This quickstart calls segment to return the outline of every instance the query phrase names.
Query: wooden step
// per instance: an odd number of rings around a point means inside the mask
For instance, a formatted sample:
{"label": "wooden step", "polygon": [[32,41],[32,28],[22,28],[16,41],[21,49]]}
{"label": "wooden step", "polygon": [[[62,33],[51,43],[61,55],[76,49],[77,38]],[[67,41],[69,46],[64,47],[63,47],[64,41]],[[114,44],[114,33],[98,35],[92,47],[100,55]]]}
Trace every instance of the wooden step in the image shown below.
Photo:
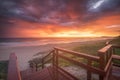
{"label": "wooden step", "polygon": [[[44,69],[37,72],[31,73],[33,74],[25,75],[27,76],[22,75],[22,80],[78,80],[76,79],[75,79],[64,72],[59,71],[58,70],[56,74],[55,69],[56,68],[50,67],[46,67],[48,68],[44,68]],[[57,73],[57,78],[55,77],[56,75]]]}
{"label": "wooden step", "polygon": [[112,72],[110,76],[109,80],[120,80],[120,67],[114,66],[112,68]]}

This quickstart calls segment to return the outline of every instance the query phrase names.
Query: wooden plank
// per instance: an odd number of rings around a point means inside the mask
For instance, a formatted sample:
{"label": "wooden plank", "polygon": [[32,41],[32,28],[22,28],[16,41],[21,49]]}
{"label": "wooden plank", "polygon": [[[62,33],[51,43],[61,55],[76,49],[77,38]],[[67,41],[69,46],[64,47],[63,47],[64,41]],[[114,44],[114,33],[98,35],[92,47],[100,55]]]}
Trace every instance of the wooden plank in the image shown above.
{"label": "wooden plank", "polygon": [[[59,72],[64,74],[61,74],[69,79],[70,79],[70,78],[74,80],[79,80],[77,78],[68,72],[58,66],[59,67],[57,67]],[[56,68],[56,65],[55,66]]]}
{"label": "wooden plank", "polygon": [[106,66],[107,67],[106,72],[106,77],[105,75],[104,80],[109,80],[109,79],[111,73],[112,67],[112,63],[110,62],[108,67]]}
{"label": "wooden plank", "polygon": [[43,59],[45,59],[49,56],[55,51],[53,49],[52,51],[42,58]]}
{"label": "wooden plank", "polygon": [[48,57],[55,51],[53,50],[51,51],[49,52],[51,53],[49,53],[45,56],[42,58],[42,65],[41,63],[42,69],[44,68],[44,64],[52,60],[52,58],[51,58],[46,61],[45,61],[47,58]]}
{"label": "wooden plank", "polygon": [[[98,54],[100,58],[99,61],[99,66],[101,70],[104,70],[105,64],[105,54],[99,52]],[[104,79],[104,75],[99,75],[99,80],[103,80]]]}
{"label": "wooden plank", "polygon": [[[87,80],[91,80],[92,79],[91,72],[92,71],[87,70]],[[91,60],[88,60],[87,65],[90,66],[91,66],[92,62]]]}
{"label": "wooden plank", "polygon": [[55,49],[53,53],[53,58],[52,63],[54,67],[55,64]]}
{"label": "wooden plank", "polygon": [[97,51],[104,54],[105,54],[107,50],[108,51],[112,46],[113,45],[108,45],[104,47],[101,49]]}
{"label": "wooden plank", "polygon": [[120,67],[112,66],[112,71],[111,69],[109,73],[111,74],[108,76],[108,79],[105,80],[120,80]]}
{"label": "wooden plank", "polygon": [[55,50],[55,58],[56,56],[55,63],[56,66],[55,71],[56,72],[55,75],[56,79],[54,80],[58,80],[58,50]]}
{"label": "wooden plank", "polygon": [[106,51],[106,56],[105,54],[106,59],[105,63],[106,65],[109,59],[109,51],[110,50]]}
{"label": "wooden plank", "polygon": [[59,73],[58,78],[59,79],[56,79],[53,72],[55,72],[55,68],[58,68],[55,66],[52,66],[45,68],[39,71],[26,76],[27,77],[25,77],[21,80],[79,80],[77,78],[71,75],[70,77],[70,73],[69,73],[65,71],[61,68],[59,66],[58,71],[58,75]]}
{"label": "wooden plank", "polygon": [[95,61],[99,61],[99,57],[90,55],[83,53],[76,52],[71,50],[68,50],[60,48],[55,47],[54,49],[58,49],[57,50],[65,52],[71,54],[75,55],[79,57],[83,57],[87,59],[89,59]]}
{"label": "wooden plank", "polygon": [[45,68],[41,70],[30,74],[23,77],[22,80],[52,80],[52,78],[49,73],[48,68]]}
{"label": "wooden plank", "polygon": [[42,67],[43,70],[44,67],[44,63],[45,65],[44,60],[43,58],[42,60],[42,65],[41,63]]}
{"label": "wooden plank", "polygon": [[120,45],[112,45],[113,48],[119,48],[120,50]]}
{"label": "wooden plank", "polygon": [[100,66],[99,65],[100,69],[102,69],[103,70],[105,66],[105,55],[99,52],[98,54],[100,58],[99,60]]}
{"label": "wooden plank", "polygon": [[51,57],[51,58],[43,62],[45,63],[43,64],[47,63],[53,59],[53,57]]}
{"label": "wooden plank", "polygon": [[81,62],[79,62],[73,59],[67,57],[59,54],[59,58],[60,57],[74,64],[86,69],[94,73],[101,74],[99,75],[104,75],[106,73],[104,71],[99,69],[85,64]]}
{"label": "wooden plank", "polygon": [[111,57],[107,63],[104,69],[105,72],[107,72],[111,64],[112,60],[112,55]]}
{"label": "wooden plank", "polygon": [[118,55],[112,55],[112,58],[115,59],[120,60],[120,56]]}

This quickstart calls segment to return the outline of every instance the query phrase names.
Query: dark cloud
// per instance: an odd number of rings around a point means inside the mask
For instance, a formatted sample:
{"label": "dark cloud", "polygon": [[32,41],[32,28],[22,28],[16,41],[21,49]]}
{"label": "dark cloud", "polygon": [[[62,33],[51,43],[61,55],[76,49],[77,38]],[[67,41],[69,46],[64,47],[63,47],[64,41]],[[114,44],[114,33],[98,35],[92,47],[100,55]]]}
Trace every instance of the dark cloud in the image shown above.
{"label": "dark cloud", "polygon": [[27,21],[31,23],[46,24],[50,24],[64,26],[64,27],[69,26],[74,26],[72,25],[79,26],[84,25],[105,16],[109,16],[113,15],[120,14],[120,0],[0,0],[0,26],[1,24],[0,30],[0,34],[4,34],[7,33],[10,28],[10,26],[14,26],[16,24],[15,20],[11,20],[14,19],[19,19],[25,21]]}
{"label": "dark cloud", "polygon": [[[120,12],[120,0],[106,0],[106,2],[103,2],[99,8],[89,10],[91,9],[89,8],[93,6],[99,1],[97,0],[0,0],[0,15],[2,15],[10,17],[15,17],[26,20],[35,22],[46,23],[62,23],[63,21],[68,22],[72,20],[89,21],[89,18],[91,21],[91,18],[95,17],[96,19],[96,12],[99,12],[97,13],[98,17],[102,12],[104,14],[106,12]],[[91,4],[93,5],[90,5]]]}
{"label": "dark cloud", "polygon": [[[72,16],[76,15],[81,16],[84,12],[83,11],[85,7],[85,5],[84,5],[86,1],[84,0],[48,0],[50,1],[46,0],[24,0],[26,1],[22,0],[1,0],[0,3],[0,15],[4,15],[10,17],[15,17],[23,19],[30,21],[42,22],[43,23],[45,22],[46,23],[50,21],[51,20],[50,24],[51,22],[52,24],[52,20],[54,24],[56,19],[57,20],[58,24],[60,22],[64,19],[64,20],[69,21],[69,18],[70,20]],[[79,15],[80,13],[81,15]]]}

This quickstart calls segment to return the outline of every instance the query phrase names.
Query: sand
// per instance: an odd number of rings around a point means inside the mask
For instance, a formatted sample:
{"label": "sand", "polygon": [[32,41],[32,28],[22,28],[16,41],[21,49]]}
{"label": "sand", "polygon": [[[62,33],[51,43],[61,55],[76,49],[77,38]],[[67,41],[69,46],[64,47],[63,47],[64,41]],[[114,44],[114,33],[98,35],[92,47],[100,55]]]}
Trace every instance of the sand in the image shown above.
{"label": "sand", "polygon": [[36,46],[26,46],[12,47],[6,47],[0,46],[0,60],[8,60],[9,59],[9,55],[12,53],[15,53],[17,55],[19,68],[21,71],[29,68],[28,61],[34,58],[35,56],[33,55],[39,54],[37,53],[43,54],[47,53],[46,54],[55,47],[59,47],[67,49],[71,49],[70,50],[75,47],[79,46],[79,45],[88,43],[93,42],[95,41],[87,41],[85,42],[77,42],[67,43],[55,44],[51,44]]}

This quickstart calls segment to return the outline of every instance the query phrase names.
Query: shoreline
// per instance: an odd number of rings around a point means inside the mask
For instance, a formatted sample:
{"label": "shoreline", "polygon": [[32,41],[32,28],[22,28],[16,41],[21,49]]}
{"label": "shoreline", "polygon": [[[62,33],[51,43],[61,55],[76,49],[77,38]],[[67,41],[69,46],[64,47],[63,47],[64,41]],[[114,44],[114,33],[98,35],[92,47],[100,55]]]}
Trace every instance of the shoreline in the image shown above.
{"label": "shoreline", "polygon": [[81,45],[82,44],[88,44],[94,42],[92,43],[102,41],[107,41],[107,39],[105,40],[91,40],[93,41],[89,40],[91,41],[77,42],[66,43],[54,44],[49,44],[37,46],[26,46],[12,47],[0,47],[0,52],[1,50],[0,57],[0,61],[3,60],[8,60],[9,58],[10,53],[15,53],[17,55],[18,59],[18,65],[21,67],[19,67],[21,71],[29,68],[28,61],[34,58],[34,55],[39,56],[37,55],[48,53],[46,52],[50,52],[48,51],[52,49],[55,47],[59,47],[67,49],[71,49],[70,50],[76,47]]}

